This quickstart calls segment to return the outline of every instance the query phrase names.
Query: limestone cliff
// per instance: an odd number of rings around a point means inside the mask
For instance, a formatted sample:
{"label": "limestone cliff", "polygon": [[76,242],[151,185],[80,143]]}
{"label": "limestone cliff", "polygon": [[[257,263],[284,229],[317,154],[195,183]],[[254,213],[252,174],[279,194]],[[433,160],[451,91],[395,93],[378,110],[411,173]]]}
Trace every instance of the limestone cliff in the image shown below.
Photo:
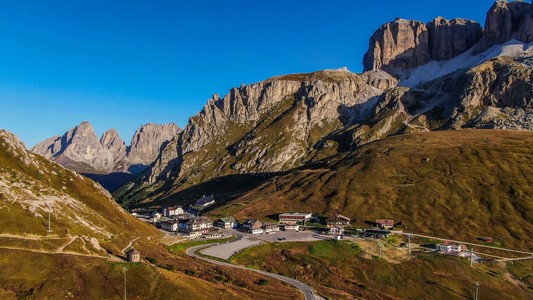
{"label": "limestone cliff", "polygon": [[121,172],[138,173],[142,171],[156,159],[162,146],[182,130],[175,124],[145,124],[135,134],[132,140],[131,146],[128,147],[115,129],[111,129],[105,132],[99,140],[91,124],[85,121],[67,132],[62,136],[56,136],[48,139],[34,146],[31,151],[42,155],[47,158],[55,161],[70,169],[85,173],[100,173]]}

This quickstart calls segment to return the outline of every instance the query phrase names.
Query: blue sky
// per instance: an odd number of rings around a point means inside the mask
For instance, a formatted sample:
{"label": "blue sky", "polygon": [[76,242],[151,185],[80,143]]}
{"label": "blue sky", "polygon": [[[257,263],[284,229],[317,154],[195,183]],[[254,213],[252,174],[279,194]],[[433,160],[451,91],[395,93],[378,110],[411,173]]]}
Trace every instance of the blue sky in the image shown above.
{"label": "blue sky", "polygon": [[128,145],[135,130],[145,123],[176,123],[183,128],[191,116],[196,114],[214,93],[225,95],[232,87],[256,82],[278,75],[347,67],[354,72],[362,72],[362,58],[367,49],[370,36],[381,25],[398,17],[428,22],[437,16],[470,18],[484,25],[486,12],[494,2],[489,0],[447,1],[364,1],[360,0],[332,1],[262,1],[240,0],[216,1],[144,1],[140,0],[114,1],[81,0],[39,1],[0,1],[0,127],[18,135],[29,147],[53,135],[60,135],[83,121],[91,121],[99,137],[107,129],[116,128]]}

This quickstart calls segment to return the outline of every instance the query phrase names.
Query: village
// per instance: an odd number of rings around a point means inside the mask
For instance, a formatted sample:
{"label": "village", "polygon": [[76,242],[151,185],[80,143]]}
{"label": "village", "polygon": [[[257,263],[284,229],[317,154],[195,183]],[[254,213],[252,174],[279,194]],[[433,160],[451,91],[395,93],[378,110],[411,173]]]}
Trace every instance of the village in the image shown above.
{"label": "village", "polygon": [[[397,223],[388,218],[378,219],[367,228],[353,228],[351,219],[341,214],[320,218],[310,212],[279,212],[278,217],[278,222],[261,221],[253,218],[238,220],[231,215],[214,220],[200,214],[215,204],[214,195],[200,197],[188,210],[179,205],[165,206],[161,210],[142,215],[132,212],[137,217],[157,227],[168,236],[175,237],[172,243],[178,243],[196,239],[204,239],[204,240],[235,237],[234,241],[202,250],[202,254],[226,260],[243,249],[267,242],[311,241],[330,240],[346,240],[353,241],[354,245],[363,245],[373,248],[376,257],[381,258],[381,248],[385,246],[393,234],[407,239],[408,243],[401,243],[400,251],[410,254],[415,247],[419,250],[442,254],[469,258],[471,263],[484,261],[473,250],[460,242],[445,240],[433,245],[425,245],[411,244],[412,235],[397,229]],[[492,238],[485,238],[485,242],[492,242]],[[136,249],[134,255],[139,255]]]}

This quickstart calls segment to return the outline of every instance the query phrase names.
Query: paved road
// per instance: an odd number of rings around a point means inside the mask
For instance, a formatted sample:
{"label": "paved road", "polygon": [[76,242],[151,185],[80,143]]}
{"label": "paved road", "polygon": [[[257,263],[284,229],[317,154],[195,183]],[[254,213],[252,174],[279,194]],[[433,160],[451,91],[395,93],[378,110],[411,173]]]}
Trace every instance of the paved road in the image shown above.
{"label": "paved road", "polygon": [[189,256],[194,257],[215,264],[223,266],[230,267],[252,271],[257,273],[277,279],[288,283],[300,290],[303,293],[306,300],[318,300],[320,299],[309,286],[297,280],[276,274],[244,267],[228,263],[218,261],[199,256],[195,252],[200,249],[212,246],[214,245],[199,245],[201,246],[192,247],[187,249],[186,252]]}
{"label": "paved road", "polygon": [[462,244],[471,245],[479,247],[489,248],[494,249],[511,252],[523,254],[533,255],[533,253],[531,252],[522,251],[496,247],[472,243],[461,241],[454,240],[441,238],[430,236],[404,232],[403,235],[408,235],[427,238],[438,240],[447,241],[449,241]]}

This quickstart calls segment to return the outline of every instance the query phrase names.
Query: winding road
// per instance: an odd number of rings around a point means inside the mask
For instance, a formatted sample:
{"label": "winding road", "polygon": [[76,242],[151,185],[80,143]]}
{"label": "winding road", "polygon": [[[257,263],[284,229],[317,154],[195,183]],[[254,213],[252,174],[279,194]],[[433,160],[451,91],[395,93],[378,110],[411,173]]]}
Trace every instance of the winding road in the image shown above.
{"label": "winding road", "polygon": [[258,270],[253,269],[228,263],[222,262],[197,255],[195,252],[200,249],[210,247],[218,244],[209,244],[207,245],[202,245],[189,248],[185,252],[190,256],[218,265],[246,270],[252,271],[263,275],[271,277],[290,284],[301,291],[303,293],[306,300],[318,300],[323,298],[316,295],[312,289],[307,285],[297,280],[287,277],[280,275]]}

